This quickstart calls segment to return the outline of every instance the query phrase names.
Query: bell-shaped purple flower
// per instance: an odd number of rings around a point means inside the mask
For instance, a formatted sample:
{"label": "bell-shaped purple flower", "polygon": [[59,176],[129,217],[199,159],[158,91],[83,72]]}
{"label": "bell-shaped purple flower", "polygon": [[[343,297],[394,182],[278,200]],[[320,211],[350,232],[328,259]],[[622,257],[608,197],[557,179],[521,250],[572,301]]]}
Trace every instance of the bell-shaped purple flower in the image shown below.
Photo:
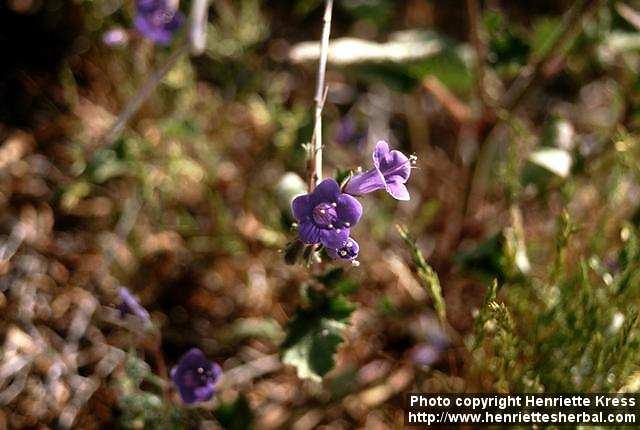
{"label": "bell-shaped purple flower", "polygon": [[339,259],[353,261],[358,257],[359,251],[359,245],[353,238],[349,237],[346,242],[342,247],[338,249],[334,249],[328,248],[327,252],[330,257],[334,259]]}
{"label": "bell-shaped purple flower", "polygon": [[163,45],[169,45],[174,34],[182,25],[184,21],[184,16],[177,8],[177,1],[167,0],[137,0],[136,4],[137,8],[137,13],[134,22],[136,29],[145,37],[156,43]]}
{"label": "bell-shaped purple flower", "polygon": [[346,244],[352,227],[358,222],[362,214],[362,206],[355,198],[347,194],[342,193],[338,184],[334,179],[325,179],[309,194],[296,197],[292,203],[292,212],[299,225],[299,237],[305,244],[313,244],[322,243],[327,249],[340,249]]}
{"label": "bell-shaped purple flower", "polygon": [[137,316],[142,319],[146,322],[150,321],[150,316],[148,312],[145,308],[141,306],[137,298],[125,287],[118,288],[118,295],[121,300],[121,302],[117,307],[120,313],[121,317],[123,317],[128,314]]}
{"label": "bell-shaped purple flower", "polygon": [[397,150],[390,150],[388,143],[384,141],[379,141],[376,146],[373,156],[374,168],[366,172],[357,175],[350,179],[345,188],[345,192],[354,196],[358,196],[372,192],[379,189],[385,189],[393,198],[400,200],[409,200],[410,196],[405,184],[409,178],[411,171],[411,160],[401,152]]}
{"label": "bell-shaped purple flower", "polygon": [[222,373],[222,369],[217,363],[207,360],[203,352],[197,348],[192,348],[182,356],[177,365],[172,368],[171,373],[171,378],[177,387],[180,395],[184,403],[189,404],[211,400],[215,392],[215,387]]}

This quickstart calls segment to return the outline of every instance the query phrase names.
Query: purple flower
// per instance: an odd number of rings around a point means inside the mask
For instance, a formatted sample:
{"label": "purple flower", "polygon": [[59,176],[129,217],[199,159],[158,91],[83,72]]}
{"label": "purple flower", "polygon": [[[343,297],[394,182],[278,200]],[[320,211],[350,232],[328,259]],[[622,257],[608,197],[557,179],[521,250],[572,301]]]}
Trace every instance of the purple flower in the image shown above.
{"label": "purple flower", "polygon": [[118,288],[118,295],[121,299],[121,303],[116,307],[120,312],[121,318],[128,314],[136,316],[146,321],[150,321],[150,316],[146,309],[140,305],[137,298],[125,287]]}
{"label": "purple flower", "polygon": [[222,369],[217,363],[207,360],[203,352],[197,348],[192,348],[182,356],[177,365],[172,368],[171,373],[171,377],[173,381],[178,388],[180,395],[184,403],[189,404],[207,401],[212,398],[215,392],[215,387],[222,373]]}
{"label": "purple flower", "polygon": [[341,193],[338,183],[333,179],[324,179],[311,193],[294,198],[292,205],[292,212],[299,224],[299,237],[304,243],[311,244],[322,243],[327,249],[340,249],[346,245],[350,232],[350,228],[356,224],[362,215],[362,206],[355,198],[347,194]]}
{"label": "purple flower", "polygon": [[353,238],[349,237],[346,242],[342,247],[338,249],[334,249],[328,248],[327,252],[330,257],[334,259],[340,259],[353,261],[358,257],[359,249],[359,245]]}
{"label": "purple flower", "polygon": [[161,45],[168,45],[172,39],[173,35],[182,25],[184,21],[184,16],[177,8],[177,2],[169,0],[137,0],[136,4],[137,8],[137,14],[134,20],[136,29],[145,37]]}
{"label": "purple flower", "polygon": [[352,195],[359,196],[380,189],[385,189],[393,197],[399,200],[410,200],[409,193],[405,185],[410,175],[411,169],[411,160],[401,152],[396,150],[390,150],[387,142],[383,141],[379,141],[376,146],[373,156],[374,168],[364,173],[359,174],[353,177],[348,183],[345,188],[345,192]]}
{"label": "purple flower", "polygon": [[359,129],[355,121],[351,118],[345,118],[339,122],[335,134],[335,139],[337,143],[344,146],[352,144],[356,146],[360,150],[365,142],[366,133]]}
{"label": "purple flower", "polygon": [[432,345],[425,344],[421,344],[416,346],[411,350],[409,355],[411,360],[416,364],[422,366],[430,366],[437,362],[441,355],[442,350],[439,348]]}

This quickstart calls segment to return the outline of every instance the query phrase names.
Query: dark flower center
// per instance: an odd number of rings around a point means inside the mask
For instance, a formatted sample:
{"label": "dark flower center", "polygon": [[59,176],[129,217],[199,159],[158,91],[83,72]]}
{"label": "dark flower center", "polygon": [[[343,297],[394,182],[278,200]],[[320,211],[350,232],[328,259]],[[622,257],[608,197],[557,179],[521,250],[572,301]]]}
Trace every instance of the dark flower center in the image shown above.
{"label": "dark flower center", "polygon": [[324,228],[331,229],[335,227],[335,224],[338,218],[336,208],[337,205],[334,203],[319,203],[313,210],[313,219],[318,226]]}
{"label": "dark flower center", "polygon": [[191,387],[198,387],[207,385],[209,383],[214,382],[215,378],[213,371],[202,367],[198,367],[197,369],[193,369],[185,373],[183,382],[184,386]]}

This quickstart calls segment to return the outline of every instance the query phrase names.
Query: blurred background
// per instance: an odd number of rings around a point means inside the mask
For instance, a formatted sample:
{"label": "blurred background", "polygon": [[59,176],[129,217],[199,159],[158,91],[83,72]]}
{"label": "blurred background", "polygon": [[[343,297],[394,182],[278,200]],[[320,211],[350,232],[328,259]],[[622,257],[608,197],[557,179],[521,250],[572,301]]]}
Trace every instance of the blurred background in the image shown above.
{"label": "blurred background", "polygon": [[[179,55],[190,28],[187,22],[169,46],[156,46],[133,30],[133,0],[7,0],[0,8],[0,306],[0,428],[400,428],[405,392],[610,392],[640,390],[637,313],[640,283],[639,196],[640,151],[637,131],[640,109],[640,1],[336,0],[334,4],[324,120],[324,175],[330,177],[358,167],[370,168],[373,145],[381,138],[418,160],[408,185],[412,200],[398,203],[380,191],[362,198],[365,215],[353,232],[361,247],[359,267],[329,263],[286,266],[282,252],[295,235],[289,203],[306,189],[306,150],[313,128],[313,105],[323,1],[212,0],[204,53]],[[184,408],[162,377],[187,349],[196,346],[226,372],[215,399],[198,408]],[[336,345],[315,353],[327,360],[319,378],[298,355],[291,356],[293,326],[317,329],[314,318],[338,331]],[[153,321],[152,335],[138,320],[118,316],[118,288],[124,286],[137,295]],[[169,62],[172,67],[117,134],[110,128],[151,76]],[[308,289],[348,301],[346,318],[317,313]],[[395,225],[405,225],[415,240],[404,241]],[[179,6],[187,16],[192,2],[185,0]],[[433,269],[440,282],[424,274]],[[118,39],[106,38],[116,28]]]}

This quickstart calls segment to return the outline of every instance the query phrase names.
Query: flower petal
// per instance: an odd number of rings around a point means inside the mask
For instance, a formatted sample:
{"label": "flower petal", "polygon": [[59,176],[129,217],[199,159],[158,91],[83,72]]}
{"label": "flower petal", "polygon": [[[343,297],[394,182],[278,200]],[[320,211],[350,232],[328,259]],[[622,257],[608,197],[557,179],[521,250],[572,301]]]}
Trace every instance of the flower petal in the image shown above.
{"label": "flower petal", "polygon": [[332,259],[353,260],[357,258],[359,253],[359,245],[353,238],[349,237],[346,242],[344,246],[339,249],[335,249],[327,248],[327,253]]}
{"label": "flower petal", "polygon": [[214,384],[206,384],[206,385],[198,387],[193,390],[193,394],[197,402],[202,402],[210,400],[214,394]]}
{"label": "flower petal", "polygon": [[410,196],[407,187],[403,183],[397,182],[388,183],[386,188],[389,194],[396,199],[405,201],[410,200]]}
{"label": "flower petal", "polygon": [[386,158],[389,153],[389,146],[387,142],[383,140],[377,142],[375,149],[373,153],[373,160],[375,167],[379,167],[382,161]]}
{"label": "flower petal", "polygon": [[314,205],[311,202],[311,198],[309,194],[305,194],[294,198],[291,204],[292,211],[294,218],[300,222],[310,219]]}
{"label": "flower petal", "polygon": [[349,223],[351,228],[357,223],[361,217],[363,209],[361,203],[355,198],[347,194],[341,194],[338,198],[336,210],[338,216],[339,224],[344,225],[344,223]]}
{"label": "flower petal", "polygon": [[179,378],[179,373],[184,369],[189,369],[193,368],[204,367],[208,364],[208,360],[204,354],[200,349],[196,348],[192,348],[183,355],[178,364],[176,374]]}
{"label": "flower petal", "polygon": [[381,173],[376,167],[366,172],[357,175],[351,178],[344,189],[345,192],[351,195],[358,196],[372,192],[376,190],[385,188],[385,180]]}
{"label": "flower petal", "polygon": [[406,155],[399,151],[393,149],[380,164],[380,170],[387,182],[401,182],[403,183],[407,181],[411,172],[411,164],[409,159]]}
{"label": "flower petal", "polygon": [[330,203],[336,201],[340,193],[340,188],[338,183],[334,179],[328,178],[319,183],[316,187],[311,194],[311,201],[314,207],[320,203]]}
{"label": "flower petal", "polygon": [[309,244],[316,244],[321,242],[321,230],[317,227],[311,222],[302,222],[299,227],[299,237],[304,243]]}
{"label": "flower petal", "polygon": [[320,234],[320,238],[321,242],[326,248],[333,249],[338,249],[342,247],[346,242],[349,237],[350,229],[348,228],[338,228],[340,229],[321,230]]}

